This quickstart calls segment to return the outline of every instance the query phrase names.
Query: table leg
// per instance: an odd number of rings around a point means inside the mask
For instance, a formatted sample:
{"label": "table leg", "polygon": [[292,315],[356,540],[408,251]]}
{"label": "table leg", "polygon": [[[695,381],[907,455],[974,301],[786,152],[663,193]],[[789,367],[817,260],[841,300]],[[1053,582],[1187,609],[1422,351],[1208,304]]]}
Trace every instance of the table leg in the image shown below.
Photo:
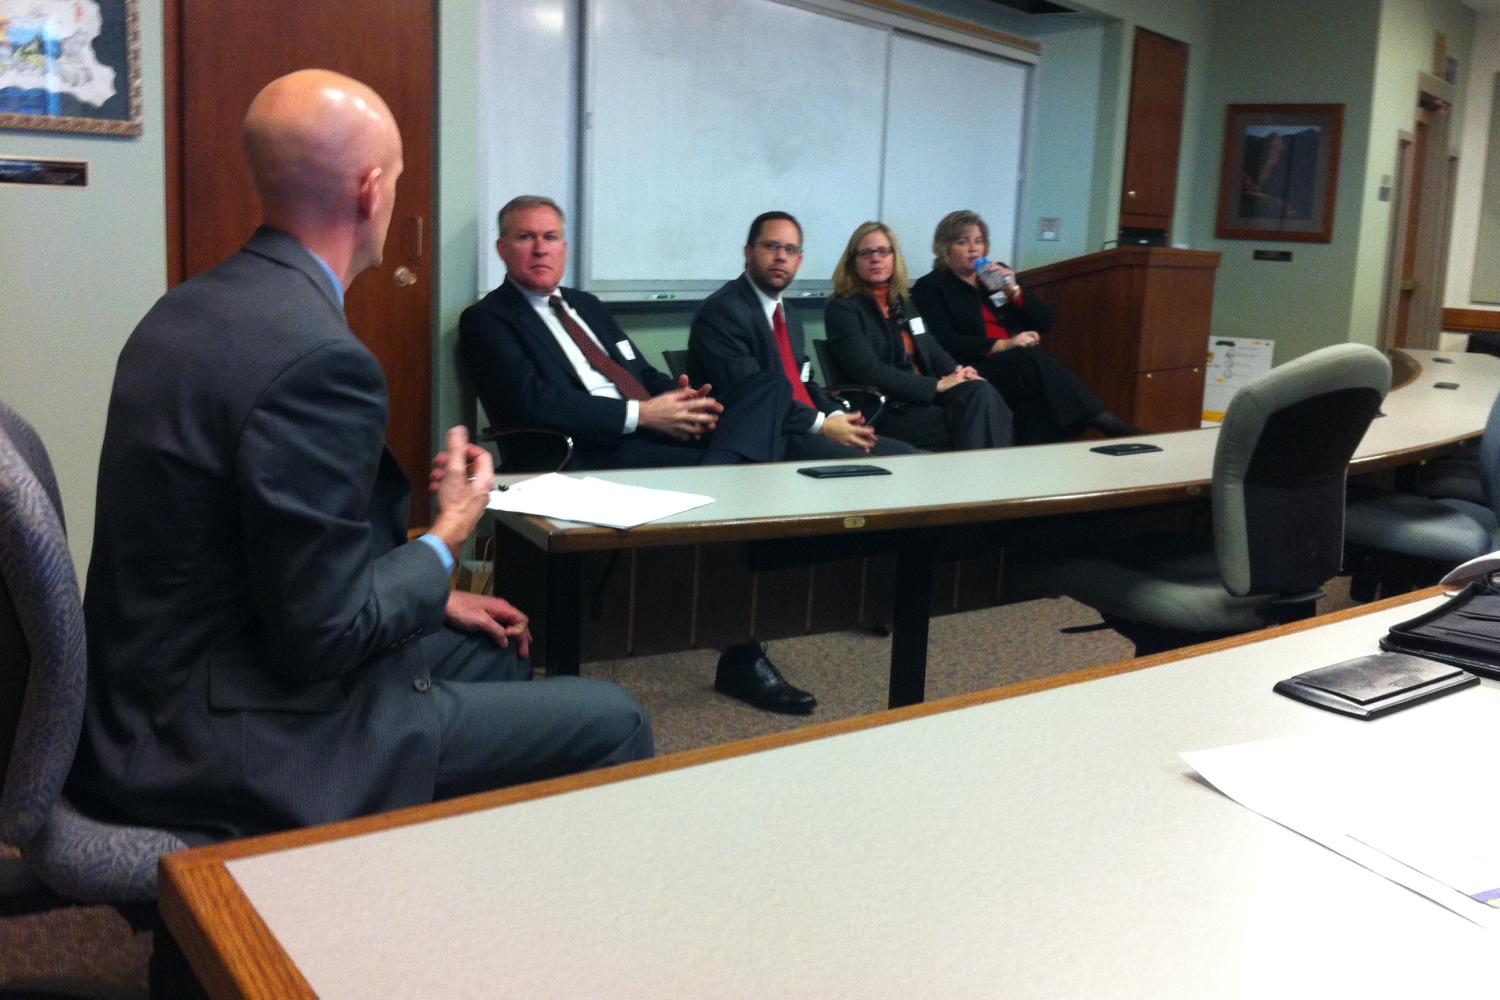
{"label": "table leg", "polygon": [[898,545],[894,587],[894,599],[888,708],[921,703],[925,696],[925,676],[932,588],[933,554],[937,539],[934,531],[914,531],[907,534]]}
{"label": "table leg", "polygon": [[581,651],[582,557],[577,553],[554,553],[547,556],[546,610],[547,668],[549,676],[578,675]]}

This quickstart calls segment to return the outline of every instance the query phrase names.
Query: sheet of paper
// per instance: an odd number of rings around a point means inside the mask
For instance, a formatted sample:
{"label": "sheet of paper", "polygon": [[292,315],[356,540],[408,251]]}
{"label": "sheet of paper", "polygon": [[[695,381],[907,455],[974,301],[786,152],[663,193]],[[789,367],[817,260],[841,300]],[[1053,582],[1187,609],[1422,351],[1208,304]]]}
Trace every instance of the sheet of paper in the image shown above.
{"label": "sheet of paper", "polygon": [[620,484],[593,477],[575,477],[554,472],[510,485],[505,491],[496,490],[491,493],[489,509],[537,515],[558,519],[624,529],[657,520],[714,502],[709,496]]}
{"label": "sheet of paper", "polygon": [[1484,579],[1500,570],[1500,550],[1476,557],[1458,566],[1444,576],[1440,582],[1448,592],[1455,592],[1471,582]]}
{"label": "sheet of paper", "polygon": [[1464,694],[1484,703],[1471,725],[1385,727],[1381,722],[1335,736],[1278,739],[1181,754],[1184,760],[1221,792],[1250,809],[1305,836],[1491,930],[1500,932],[1500,796],[1494,794],[1494,740],[1488,720],[1500,711],[1500,691],[1476,688]]}

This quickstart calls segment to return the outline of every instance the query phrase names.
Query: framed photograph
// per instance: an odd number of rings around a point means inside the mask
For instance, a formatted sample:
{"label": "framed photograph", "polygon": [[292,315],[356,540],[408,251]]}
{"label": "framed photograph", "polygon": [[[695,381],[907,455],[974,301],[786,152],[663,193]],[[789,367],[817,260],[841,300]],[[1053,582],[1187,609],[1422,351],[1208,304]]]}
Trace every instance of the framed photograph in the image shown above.
{"label": "framed photograph", "polygon": [[141,80],[138,0],[0,0],[0,128],[136,136],[142,133]]}
{"label": "framed photograph", "polygon": [[1340,104],[1285,104],[1281,105],[1229,105],[1227,111],[1216,234],[1220,238],[1321,242],[1331,242],[1344,105]]}

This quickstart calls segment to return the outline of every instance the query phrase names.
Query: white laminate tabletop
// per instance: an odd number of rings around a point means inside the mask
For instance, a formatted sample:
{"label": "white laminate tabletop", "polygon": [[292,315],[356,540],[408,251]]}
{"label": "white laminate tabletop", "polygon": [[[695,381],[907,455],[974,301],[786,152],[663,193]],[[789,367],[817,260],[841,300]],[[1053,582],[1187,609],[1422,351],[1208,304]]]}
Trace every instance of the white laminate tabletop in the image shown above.
{"label": "white laminate tabletop", "polygon": [[321,997],[788,997],[833,998],[1479,996],[1493,988],[1497,940],[1462,918],[1235,804],[1195,777],[1177,753],[1258,739],[1378,725],[1420,732],[1492,724],[1500,711],[1500,688],[1487,683],[1369,724],[1334,716],[1272,694],[1275,679],[1371,650],[1386,628],[1430,606],[1423,602],[1149,669],[499,808],[230,862],[229,872]]}
{"label": "white laminate tabletop", "polygon": [[[1087,440],[1053,445],[865,459],[860,461],[890,469],[892,475],[837,479],[814,479],[797,473],[799,466],[830,463],[788,462],[761,465],[648,469],[587,473],[608,480],[712,496],[715,502],[653,523],[646,528],[881,513],[917,509],[928,511],[980,505],[993,517],[997,507],[1008,507],[1007,516],[1026,516],[1028,510],[1077,498],[1101,506],[1128,506],[1132,493],[1177,485],[1206,492],[1219,433],[1217,427],[1142,437],[1162,451],[1118,458],[1091,451],[1105,441]],[[1392,392],[1354,455],[1353,470],[1387,458],[1479,435],[1500,388],[1500,359],[1489,355],[1408,351],[1423,367],[1416,380]],[[564,533],[584,527],[566,521],[544,521],[548,531]],[[1457,382],[1458,389],[1436,389],[1435,382]],[[528,477],[511,476],[500,481],[511,482]]]}

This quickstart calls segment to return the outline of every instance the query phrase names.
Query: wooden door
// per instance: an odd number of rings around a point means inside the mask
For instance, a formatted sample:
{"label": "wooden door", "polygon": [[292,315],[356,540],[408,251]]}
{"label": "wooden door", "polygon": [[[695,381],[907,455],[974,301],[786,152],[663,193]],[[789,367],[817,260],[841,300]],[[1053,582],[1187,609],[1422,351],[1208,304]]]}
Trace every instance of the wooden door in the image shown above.
{"label": "wooden door", "polygon": [[1189,47],[1185,44],[1139,28],[1135,32],[1120,221],[1120,228],[1157,230],[1165,236],[1170,230],[1174,206],[1185,95]]}
{"label": "wooden door", "polygon": [[253,233],[260,211],[241,150],[241,121],[252,98],[268,81],[298,68],[319,67],[344,73],[370,85],[388,102],[402,132],[404,167],[382,265],[357,278],[347,293],[346,310],[351,327],[382,363],[390,388],[391,410],[387,438],[413,484],[412,524],[426,523],[430,515],[425,486],[431,458],[431,381],[433,149],[435,35],[433,3],[408,0],[362,0],[357,4],[327,0],[167,0],[168,165],[170,276],[174,283],[201,272],[232,254]]}
{"label": "wooden door", "polygon": [[1405,230],[1402,235],[1403,251],[1396,311],[1394,347],[1407,347],[1411,313],[1411,302],[1417,286],[1416,268],[1419,233],[1421,226],[1421,206],[1423,201],[1424,168],[1426,163],[1430,132],[1427,111],[1419,106],[1416,113],[1413,163],[1410,181],[1406,193]]}

